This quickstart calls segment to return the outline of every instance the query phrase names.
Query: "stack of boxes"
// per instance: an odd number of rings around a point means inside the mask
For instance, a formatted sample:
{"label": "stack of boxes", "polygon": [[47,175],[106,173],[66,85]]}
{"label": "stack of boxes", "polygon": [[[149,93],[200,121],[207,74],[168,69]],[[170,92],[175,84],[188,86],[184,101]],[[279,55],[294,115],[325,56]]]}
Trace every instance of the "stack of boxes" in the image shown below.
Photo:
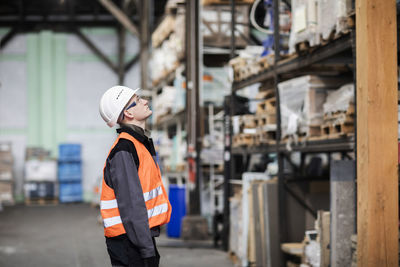
{"label": "stack of boxes", "polygon": [[82,172],[81,149],[81,144],[60,144],[59,147],[58,175],[59,184],[60,186],[59,199],[61,203],[78,202],[82,201]]}
{"label": "stack of boxes", "polygon": [[14,204],[13,191],[13,159],[11,147],[11,143],[0,143],[0,203],[7,204]]}
{"label": "stack of boxes", "polygon": [[57,197],[58,193],[57,174],[57,162],[49,157],[50,153],[42,148],[27,148],[26,152],[25,173],[24,190],[25,196],[25,200],[26,204],[30,204],[35,203],[38,201],[43,204],[47,201],[55,201]]}

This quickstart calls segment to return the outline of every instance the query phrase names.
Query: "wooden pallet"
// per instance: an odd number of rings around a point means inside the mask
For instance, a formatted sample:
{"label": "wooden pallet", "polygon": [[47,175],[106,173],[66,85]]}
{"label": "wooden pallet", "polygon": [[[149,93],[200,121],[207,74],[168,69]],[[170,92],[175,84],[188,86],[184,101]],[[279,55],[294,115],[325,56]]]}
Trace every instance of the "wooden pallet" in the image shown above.
{"label": "wooden pallet", "polygon": [[261,131],[257,133],[255,139],[256,139],[255,143],[256,145],[265,144],[276,144],[276,131],[272,130],[268,131]]}
{"label": "wooden pallet", "polygon": [[264,100],[257,104],[257,109],[256,114],[274,113],[276,113],[276,97],[271,97],[271,98]]}
{"label": "wooden pallet", "polygon": [[305,132],[299,134],[299,137],[305,138],[306,139],[314,137],[318,137],[321,136],[321,125],[310,125],[306,127]]}
{"label": "wooden pallet", "polygon": [[256,128],[257,124],[256,123],[256,116],[252,114],[248,114],[240,116],[239,123],[240,127],[243,128]]}
{"label": "wooden pallet", "polygon": [[262,127],[266,125],[275,125],[277,122],[276,114],[274,113],[266,113],[264,114],[260,114],[255,116],[255,122],[257,127]]}
{"label": "wooden pallet", "polygon": [[269,69],[272,66],[269,63],[269,61],[267,57],[262,57],[262,58],[257,61],[259,62],[257,62],[260,68],[260,71]]}
{"label": "wooden pallet", "polygon": [[297,54],[301,55],[306,54],[309,52],[311,47],[310,48],[310,43],[308,41],[304,41],[302,42],[298,42],[300,43],[295,44],[295,49]]}
{"label": "wooden pallet", "polygon": [[202,166],[203,172],[210,172],[212,165],[214,169],[214,172],[223,172],[224,168],[224,164],[206,164],[202,163]]}
{"label": "wooden pallet", "polygon": [[59,204],[59,200],[55,198],[35,198],[31,199],[27,198],[25,200],[25,205],[30,206],[40,206],[55,205]]}
{"label": "wooden pallet", "polygon": [[167,39],[170,34],[174,31],[175,23],[175,17],[170,15],[167,15],[163,20],[154,32],[151,37],[152,39],[152,43],[153,47],[158,47],[163,41]]}
{"label": "wooden pallet", "polygon": [[[230,1],[228,0],[202,0],[202,5],[229,5],[230,3]],[[236,0],[235,3],[236,4],[251,4],[255,1],[253,0]]]}
{"label": "wooden pallet", "polygon": [[239,260],[237,256],[233,251],[229,251],[228,254],[229,258],[234,265],[236,266],[239,262]]}
{"label": "wooden pallet", "polygon": [[333,121],[350,122],[354,122],[355,118],[355,108],[354,104],[350,104],[347,110],[345,111],[340,111],[332,113],[326,114],[324,114],[324,121]]}
{"label": "wooden pallet", "polygon": [[355,126],[354,128],[354,123],[344,122],[342,123],[335,123],[337,124],[329,123],[325,124],[321,126],[321,136],[328,136],[329,139],[334,139],[339,138],[345,136],[349,134],[354,134]]}
{"label": "wooden pallet", "polygon": [[255,143],[255,135],[251,134],[246,134],[242,133],[233,137],[233,147],[246,146],[253,146]]}
{"label": "wooden pallet", "polygon": [[[270,88],[259,92],[256,96],[256,99],[263,101],[267,100],[268,99],[273,98],[275,97],[275,93],[276,93],[274,88]],[[261,86],[259,90],[262,90],[262,88]]]}

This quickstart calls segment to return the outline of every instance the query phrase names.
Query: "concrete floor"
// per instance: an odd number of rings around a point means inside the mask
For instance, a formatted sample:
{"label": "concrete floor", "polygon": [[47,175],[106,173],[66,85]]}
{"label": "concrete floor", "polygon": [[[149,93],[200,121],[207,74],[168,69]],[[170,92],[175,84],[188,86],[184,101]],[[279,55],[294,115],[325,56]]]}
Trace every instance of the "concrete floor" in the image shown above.
{"label": "concrete floor", "polygon": [[[108,255],[106,251],[103,234],[103,228],[97,221],[98,209],[84,204],[73,204],[69,205],[41,206],[22,206],[6,207],[0,214],[0,266],[5,267],[97,267],[110,266]],[[157,239],[158,248],[161,255],[161,267],[198,267],[210,266],[217,267],[224,267],[233,266],[226,252],[213,249],[210,241],[184,242],[178,239],[170,239],[163,235]]]}

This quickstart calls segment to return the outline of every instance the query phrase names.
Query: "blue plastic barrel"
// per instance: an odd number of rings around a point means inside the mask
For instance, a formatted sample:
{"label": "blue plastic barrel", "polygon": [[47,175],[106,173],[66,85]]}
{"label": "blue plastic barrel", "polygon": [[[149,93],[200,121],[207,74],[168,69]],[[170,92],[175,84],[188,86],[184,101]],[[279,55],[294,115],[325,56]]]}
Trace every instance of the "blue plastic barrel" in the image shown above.
{"label": "blue plastic barrel", "polygon": [[186,214],[185,188],[184,186],[173,185],[169,185],[169,199],[172,207],[172,211],[170,221],[167,226],[167,237],[174,237],[179,238],[181,234],[182,219]]}

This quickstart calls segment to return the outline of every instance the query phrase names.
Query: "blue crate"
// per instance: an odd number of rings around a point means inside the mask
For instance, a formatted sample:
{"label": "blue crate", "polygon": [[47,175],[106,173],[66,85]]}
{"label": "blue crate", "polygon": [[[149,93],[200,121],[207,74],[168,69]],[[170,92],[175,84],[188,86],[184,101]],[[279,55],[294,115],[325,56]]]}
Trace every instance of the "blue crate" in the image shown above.
{"label": "blue crate", "polygon": [[60,144],[59,147],[59,161],[80,161],[81,159],[81,145],[79,144]]}
{"label": "blue crate", "polygon": [[81,183],[60,183],[59,188],[59,199],[61,203],[72,202],[80,202],[83,200],[82,191],[82,187]]}
{"label": "blue crate", "polygon": [[82,175],[82,166],[81,162],[59,162],[58,165],[58,178],[60,182],[73,182],[73,181],[77,182],[81,181]]}

